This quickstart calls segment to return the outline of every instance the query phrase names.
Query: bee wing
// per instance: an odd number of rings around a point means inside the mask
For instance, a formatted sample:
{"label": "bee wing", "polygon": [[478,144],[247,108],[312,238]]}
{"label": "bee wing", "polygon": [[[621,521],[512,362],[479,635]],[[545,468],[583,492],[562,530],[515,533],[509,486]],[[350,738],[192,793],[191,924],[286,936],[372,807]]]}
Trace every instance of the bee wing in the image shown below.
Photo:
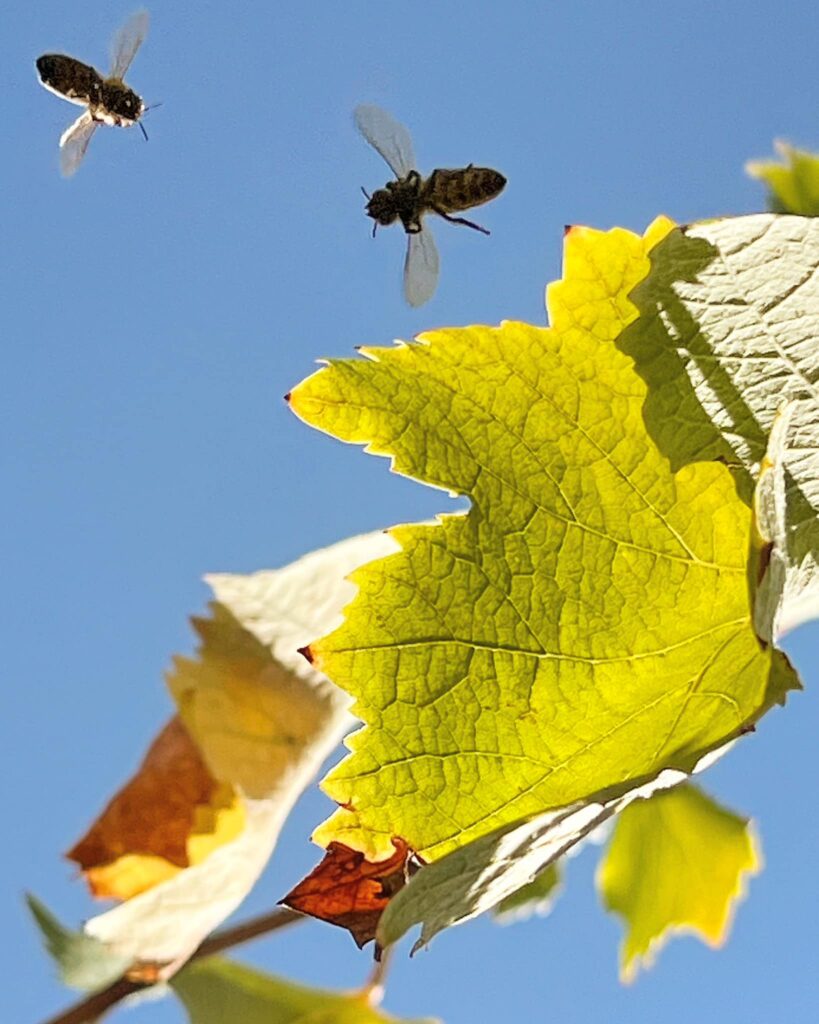
{"label": "bee wing", "polygon": [[149,22],[149,13],[145,10],[140,10],[131,16],[114,37],[111,48],[111,77],[122,80],[147,34]]}
{"label": "bee wing", "polygon": [[60,157],[61,171],[64,177],[70,177],[76,172],[84,156],[91,138],[98,124],[86,110],[63,134],[60,139]]}
{"label": "bee wing", "polygon": [[432,233],[428,228],[423,228],[419,233],[409,234],[404,266],[404,294],[409,306],[418,307],[426,303],[432,296],[436,290],[439,273],[439,255]]}
{"label": "bee wing", "polygon": [[395,120],[389,113],[374,105],[360,105],[355,108],[354,117],[357,128],[368,142],[383,158],[397,177],[402,178],[416,167],[412,140],[407,128]]}

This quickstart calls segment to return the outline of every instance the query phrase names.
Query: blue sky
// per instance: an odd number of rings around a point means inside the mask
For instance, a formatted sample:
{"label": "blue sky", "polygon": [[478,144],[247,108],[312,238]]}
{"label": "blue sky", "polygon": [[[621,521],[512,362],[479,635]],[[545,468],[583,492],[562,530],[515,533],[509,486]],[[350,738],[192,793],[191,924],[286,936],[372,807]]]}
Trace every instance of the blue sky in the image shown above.
{"label": "blue sky", "polygon": [[[64,51],[105,68],[110,36],[138,4],[45,1],[4,11],[1,51],[3,167],[0,413],[4,524],[0,545],[6,683],[0,740],[4,766],[4,860],[5,1020],[38,1022],[68,1003],[22,909],[21,891],[31,888],[70,922],[93,912],[61,856],[137,762],[171,707],[161,680],[172,654],[193,647],[186,617],[204,607],[203,572],[271,568],[347,535],[429,516],[447,506],[446,496],[388,474],[386,464],[310,430],[289,413],[281,398],[324,355],[348,355],[355,344],[379,345],[430,327],[517,318],[543,322],[543,285],[559,275],[563,224],[642,229],[660,212],[683,221],[762,208],[762,190],[742,174],[745,159],[767,155],[776,136],[818,149],[815,2],[572,2],[303,4],[153,3],[151,33],[128,78],[148,102],[164,102],[146,118],[148,145],[137,131],[99,131],[76,178],[64,182],[57,172],[57,138],[78,111],[38,86],[33,62],[42,51]],[[446,934],[412,962],[398,956],[385,1005],[396,1014],[435,1014],[451,1024],[478,1021],[757,1022],[814,1020],[819,996],[816,962],[818,828],[813,789],[819,627],[805,627],[785,643],[808,687],[704,779],[710,793],[759,822],[767,866],[738,915],[730,945],[716,954],[687,938],[669,946],[655,970],[626,990],[617,981],[618,924],[599,910],[591,886],[594,852],[571,862],[568,890],[550,918],[502,929],[482,920]],[[422,170],[474,162],[497,166],[510,180],[504,195],[480,212],[492,238],[442,223],[435,232],[442,258],[441,286],[429,306],[412,312],[399,293],[404,240],[397,227],[371,238],[360,189],[383,186],[387,169],[351,127],[351,109],[360,101],[380,103],[411,128]],[[343,933],[316,924],[249,946],[242,958],[299,980],[348,987],[363,979],[369,964]],[[243,912],[267,909],[318,857],[305,838],[329,805],[314,792],[293,816],[277,855]],[[128,1020],[171,1024],[185,1017],[169,1002],[134,1010]]]}

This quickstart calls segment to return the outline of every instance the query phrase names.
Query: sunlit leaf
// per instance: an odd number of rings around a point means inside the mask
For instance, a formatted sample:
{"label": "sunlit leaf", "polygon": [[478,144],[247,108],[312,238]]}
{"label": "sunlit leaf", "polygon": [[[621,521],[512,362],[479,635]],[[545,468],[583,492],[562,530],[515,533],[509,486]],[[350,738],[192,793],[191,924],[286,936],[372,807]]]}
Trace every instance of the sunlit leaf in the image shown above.
{"label": "sunlit leaf", "polygon": [[[349,540],[312,554],[283,569],[244,576],[219,575],[207,577],[216,597],[209,617],[194,621],[201,643],[197,658],[178,658],[168,680],[184,726],[195,741],[208,775],[220,788],[238,796],[241,828],[233,837],[200,827],[187,837],[188,867],[87,923],[85,930],[117,953],[139,963],[160,966],[159,977],[170,976],[205,937],[240,904],[266,864],[291,807],[350,724],[349,699],[306,661],[298,651],[311,637],[341,622],[341,610],[356,590],[345,578],[356,565],[395,549],[395,544],[382,532]],[[140,856],[140,849],[125,849],[123,853]],[[195,788],[194,799],[201,799],[204,789]],[[202,817],[199,803],[193,822]]]}
{"label": "sunlit leaf", "polygon": [[781,560],[785,570],[778,607],[765,641],[819,613],[819,397],[815,385],[819,378],[819,220],[801,217],[762,215],[708,222],[673,232],[651,252],[651,273],[631,295],[642,315],[616,342],[633,360],[648,386],[644,418],[651,435],[676,468],[705,459],[722,459],[736,475],[739,490],[749,505],[776,418],[787,403],[793,403],[777,456],[785,478]]}
{"label": "sunlit leaf", "polygon": [[[326,1024],[399,1024],[398,1019],[388,1015],[370,1005],[365,995],[337,993],[307,987],[218,958],[210,958],[191,963],[173,979],[172,985],[186,1007],[191,1024]],[[428,1020],[405,1021],[405,1024],[436,1024]]]}
{"label": "sunlit leaf", "polygon": [[[516,323],[430,332],[394,349],[363,349],[365,358],[333,362],[293,390],[292,407],[305,421],[392,459],[396,471],[470,498],[470,513],[443,517],[437,525],[400,527],[390,531],[404,550],[353,574],[360,590],[341,629],[310,647],[315,664],[353,695],[364,727],[348,741],[352,752],[325,780],[326,791],[342,806],[316,836],[323,843],[338,841],[374,857],[386,855],[397,835],[429,861],[530,816],[623,796],[669,767],[689,773],[703,755],[741,734],[797,682],[783,656],[760,646],[752,625],[746,574],[751,518],[725,466],[712,463],[685,467],[675,475],[648,435],[643,420],[644,384],[611,341],[638,314],[626,297],[649,270],[648,249],[671,228],[665,221],[642,239],[625,231],[572,230],[567,237],[567,277],[550,295],[554,329]],[[408,902],[426,867],[396,899]]]}
{"label": "sunlit leaf", "polygon": [[749,821],[721,807],[692,785],[683,785],[644,800],[635,801],[619,815],[606,856],[600,866],[598,882],[605,905],[623,918],[627,929],[621,952],[623,980],[632,980],[640,966],[650,966],[665,940],[674,932],[694,933],[712,946],[722,945],[727,938],[735,901],[744,894],[744,877],[759,872],[760,860]]}

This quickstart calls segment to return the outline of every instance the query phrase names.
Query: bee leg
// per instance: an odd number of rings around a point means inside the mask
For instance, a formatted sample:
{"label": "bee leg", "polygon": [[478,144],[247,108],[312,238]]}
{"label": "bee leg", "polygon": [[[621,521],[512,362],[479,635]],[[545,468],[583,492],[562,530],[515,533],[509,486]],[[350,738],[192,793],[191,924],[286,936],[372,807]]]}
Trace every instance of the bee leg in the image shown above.
{"label": "bee leg", "polygon": [[491,234],[489,230],[479,225],[464,218],[454,217],[450,215],[438,207],[433,207],[435,212],[451,223],[462,224],[487,235]]}
{"label": "bee leg", "polygon": [[407,234],[418,234],[422,229],[422,225],[418,216],[412,216],[411,214],[403,213],[398,216],[400,216],[404,229]]}

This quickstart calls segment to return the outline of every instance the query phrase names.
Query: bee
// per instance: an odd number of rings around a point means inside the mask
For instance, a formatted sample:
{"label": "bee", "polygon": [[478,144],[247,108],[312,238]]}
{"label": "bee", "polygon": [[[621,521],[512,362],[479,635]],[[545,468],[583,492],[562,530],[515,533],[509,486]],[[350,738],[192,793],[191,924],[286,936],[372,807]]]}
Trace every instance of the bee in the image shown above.
{"label": "bee", "polygon": [[371,195],[362,188],[367,201],[366,212],[374,221],[373,236],[379,225],[386,226],[400,220],[408,237],[403,278],[405,299],[410,306],[417,307],[428,301],[434,293],[439,273],[439,256],[432,234],[421,220],[427,213],[435,213],[452,223],[462,224],[488,235],[487,229],[467,219],[451,215],[489,201],[503,190],[507,179],[495,170],[471,165],[458,169],[437,169],[426,179],[417,171],[412,141],[408,130],[385,111],[375,105],[359,105],[354,112],[355,125],[367,141],[384,159],[397,178]]}
{"label": "bee", "polygon": [[41,83],[48,90],[63,98],[86,108],[80,116],[60,137],[61,173],[67,178],[76,172],[86,152],[90,140],[99,124],[128,127],[138,123],[147,141],[147,135],[140,119],[147,109],[141,97],[124,82],[123,78],[147,34],[149,19],[148,11],[141,10],[133,15],[114,37],[111,49],[111,73],[105,78],[94,68],[66,55],[58,54],[45,54],[37,59],[36,65]]}

